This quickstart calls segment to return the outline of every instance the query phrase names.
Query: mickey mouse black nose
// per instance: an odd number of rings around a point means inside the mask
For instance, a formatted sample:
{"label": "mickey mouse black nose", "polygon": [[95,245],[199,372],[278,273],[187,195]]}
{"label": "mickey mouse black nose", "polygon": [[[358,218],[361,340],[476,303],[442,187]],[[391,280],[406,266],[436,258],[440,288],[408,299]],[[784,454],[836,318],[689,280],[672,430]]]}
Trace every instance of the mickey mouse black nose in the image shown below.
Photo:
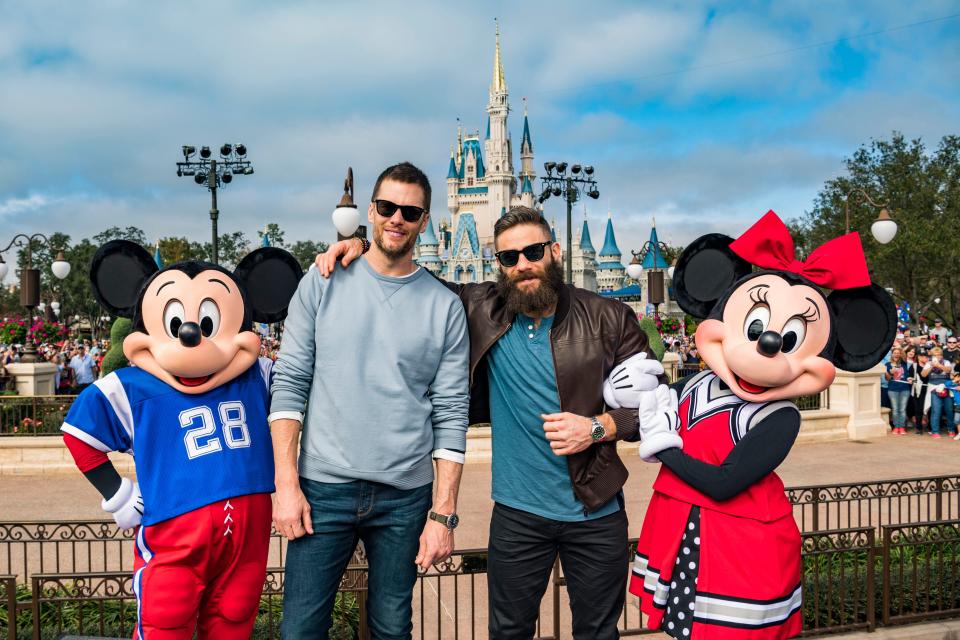
{"label": "mickey mouse black nose", "polygon": [[200,326],[196,323],[192,322],[186,322],[181,325],[178,332],[178,337],[182,345],[186,347],[195,347],[199,345],[202,337]]}
{"label": "mickey mouse black nose", "polygon": [[759,337],[757,347],[759,353],[767,357],[773,357],[781,350],[783,342],[782,336],[778,332],[772,331],[764,331]]}

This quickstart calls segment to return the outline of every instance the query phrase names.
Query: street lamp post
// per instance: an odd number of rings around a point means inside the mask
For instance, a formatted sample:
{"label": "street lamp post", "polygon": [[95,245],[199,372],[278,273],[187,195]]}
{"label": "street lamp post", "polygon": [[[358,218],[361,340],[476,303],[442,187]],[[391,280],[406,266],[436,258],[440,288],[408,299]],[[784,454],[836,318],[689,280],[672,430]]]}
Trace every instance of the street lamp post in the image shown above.
{"label": "street lamp post", "polygon": [[[633,257],[626,270],[628,276],[638,282],[644,274],[643,263],[649,255],[652,254],[652,267],[646,270],[647,276],[647,302],[654,305],[654,317],[659,319],[659,305],[665,303],[665,286],[663,270],[658,265],[658,258],[665,263],[667,247],[662,241],[654,243],[648,240],[639,251],[630,250]],[[667,271],[672,278],[672,266]]]}
{"label": "street lamp post", "polygon": [[242,144],[225,143],[220,148],[220,160],[211,158],[212,153],[209,147],[203,146],[199,150],[200,160],[190,160],[197,153],[196,146],[182,145],[184,160],[177,163],[177,177],[193,177],[196,184],[207,187],[211,194],[211,205],[210,214],[212,230],[212,262],[218,265],[218,233],[217,224],[219,212],[217,206],[217,189],[232,182],[234,175],[251,175],[255,172],[247,156],[247,148]]}
{"label": "street lamp post", "polygon": [[[0,282],[7,275],[8,267],[1,255],[15,245],[26,248],[26,264],[20,275],[20,303],[27,308],[31,319],[34,308],[40,306],[40,271],[32,266],[32,253],[34,241],[41,241],[46,245],[50,246],[50,240],[43,234],[38,233],[31,235],[17,234],[5,248],[0,251]],[[66,261],[63,248],[56,248],[57,253],[51,269],[55,277],[62,280],[70,274],[71,265]],[[31,340],[27,339],[20,362],[31,363],[36,361],[36,350]]]}
{"label": "street lamp post", "polygon": [[844,200],[846,233],[850,233],[850,227],[849,204],[851,196],[859,196],[873,207],[880,209],[878,217],[871,225],[871,233],[876,240],[881,244],[886,244],[890,242],[896,234],[898,228],[896,222],[890,217],[888,209],[888,204],[877,204],[863,188],[855,187],[846,194]]}
{"label": "street lamp post", "polygon": [[572,207],[581,197],[581,189],[585,190],[584,194],[594,199],[599,197],[596,180],[592,177],[595,169],[591,166],[583,166],[576,164],[570,166],[570,174],[567,174],[568,162],[546,162],[544,165],[547,175],[540,178],[543,190],[538,200],[541,204],[552,196],[563,196],[566,202],[567,230],[566,239],[565,278],[568,283],[572,283]]}

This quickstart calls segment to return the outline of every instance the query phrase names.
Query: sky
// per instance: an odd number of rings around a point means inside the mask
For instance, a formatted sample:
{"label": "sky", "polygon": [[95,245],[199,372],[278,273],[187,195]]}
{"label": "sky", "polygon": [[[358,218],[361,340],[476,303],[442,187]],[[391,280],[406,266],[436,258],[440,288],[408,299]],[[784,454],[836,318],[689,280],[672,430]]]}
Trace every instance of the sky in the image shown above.
{"label": "sky", "polygon": [[[77,241],[113,225],[142,227],[151,241],[168,235],[208,241],[210,195],[175,172],[181,145],[245,144],[256,174],[239,177],[219,192],[220,232],[243,231],[254,243],[265,222],[277,222],[290,240],[334,238],[331,213],[339,199],[347,165],[355,170],[358,201],[364,204],[380,169],[406,159],[425,169],[434,186],[433,222],[446,217],[445,177],[459,117],[467,131],[483,129],[493,62],[495,19],[499,19],[503,64],[513,110],[509,123],[518,155],[526,96],[538,172],[546,160],[595,165],[600,197],[575,206],[576,225],[587,215],[595,242],[601,239],[608,212],[614,219],[619,247],[627,256],[647,239],[654,216],[661,241],[683,244],[711,230],[737,235],[771,207],[787,219],[803,215],[826,180],[844,174],[843,161],[862,145],[901,132],[934,148],[942,136],[960,132],[960,7],[955,0],[887,1],[796,0],[721,2],[418,2],[163,2],[5,0],[0,3],[0,249],[17,233],[64,232]],[[555,198],[546,203],[545,216],[563,220],[564,204]]]}

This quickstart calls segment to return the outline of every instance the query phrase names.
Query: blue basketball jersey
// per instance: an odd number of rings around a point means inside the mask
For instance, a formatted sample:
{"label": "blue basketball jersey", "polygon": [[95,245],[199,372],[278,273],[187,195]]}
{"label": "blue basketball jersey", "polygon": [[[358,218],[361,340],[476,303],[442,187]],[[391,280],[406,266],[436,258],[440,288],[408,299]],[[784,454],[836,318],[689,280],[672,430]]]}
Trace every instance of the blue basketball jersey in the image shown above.
{"label": "blue basketball jersey", "polygon": [[83,391],[74,402],[61,429],[100,451],[123,451],[134,455],[137,477],[144,501],[143,525],[151,525],[223,499],[254,493],[271,493],[275,490],[272,445],[267,419],[272,360],[262,358],[231,382],[202,394],[193,395],[182,393],[142,369],[130,367],[120,369],[104,377]]}

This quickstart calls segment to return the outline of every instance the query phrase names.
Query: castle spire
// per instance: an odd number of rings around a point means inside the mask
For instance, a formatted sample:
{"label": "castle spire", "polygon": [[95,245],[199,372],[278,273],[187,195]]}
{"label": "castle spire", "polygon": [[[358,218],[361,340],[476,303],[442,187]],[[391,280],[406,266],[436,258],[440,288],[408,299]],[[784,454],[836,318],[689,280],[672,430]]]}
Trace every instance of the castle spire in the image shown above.
{"label": "castle spire", "polygon": [[496,37],[495,56],[493,70],[493,78],[490,91],[496,93],[506,91],[506,86],[501,58],[499,24],[498,20],[495,19],[496,27]]}

